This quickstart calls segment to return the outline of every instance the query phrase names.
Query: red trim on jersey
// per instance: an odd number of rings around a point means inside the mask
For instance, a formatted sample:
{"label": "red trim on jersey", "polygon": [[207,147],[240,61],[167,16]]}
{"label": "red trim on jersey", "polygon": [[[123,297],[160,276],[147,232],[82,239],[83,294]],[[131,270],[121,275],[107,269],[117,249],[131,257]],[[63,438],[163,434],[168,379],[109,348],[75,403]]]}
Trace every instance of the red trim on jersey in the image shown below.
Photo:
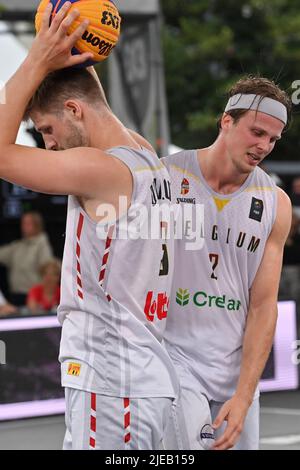
{"label": "red trim on jersey", "polygon": [[77,283],[82,289],[82,283],[80,278],[77,274]]}
{"label": "red trim on jersey", "polygon": [[131,419],[130,414],[130,402],[129,398],[125,398],[123,399],[124,407],[124,432],[125,430],[124,437],[124,442],[127,443],[129,442],[131,438],[130,429],[130,423]]}
{"label": "red trim on jersey", "polygon": [[97,424],[96,419],[96,395],[95,393],[91,393],[91,400],[90,429],[90,435],[89,444],[91,449],[95,449],[96,445],[96,428]]}
{"label": "red trim on jersey", "polygon": [[95,393],[91,393],[91,409],[94,411],[96,411],[96,395]]}
{"label": "red trim on jersey", "polygon": [[124,424],[125,430],[130,424],[130,414],[129,412],[125,414],[124,419]]}
{"label": "red trim on jersey", "polygon": [[109,255],[109,253],[106,253],[103,257],[102,263],[106,265]]}
{"label": "red trim on jersey", "polygon": [[92,431],[96,432],[96,417],[92,416],[91,415],[90,426]]}
{"label": "red trim on jersey", "polygon": [[77,241],[76,248],[76,254],[79,259],[80,257],[81,252],[79,243]]}
{"label": "red trim on jersey", "polygon": [[80,241],[82,229],[83,227],[84,217],[82,213],[80,213],[79,218],[77,229],[77,237]]}
{"label": "red trim on jersey", "polygon": [[[104,254],[102,260],[102,264],[100,269],[99,278],[99,282],[102,288],[106,272],[107,264],[110,252],[111,242],[112,244],[112,238],[115,226],[113,225],[109,228],[106,241]],[[112,299],[110,295],[106,292],[105,293],[108,301],[110,302]]]}
{"label": "red trim on jersey", "polygon": [[90,447],[94,449],[95,449],[96,445],[96,443],[95,439],[90,437],[90,441],[89,444],[90,442]]}
{"label": "red trim on jersey", "polygon": [[80,259],[81,250],[80,247],[80,242],[83,226],[84,221],[84,217],[82,213],[80,213],[79,216],[77,227],[77,237],[76,248],[77,268],[77,293],[79,298],[83,300],[84,296],[83,297],[82,286],[81,272]]}
{"label": "red trim on jersey", "polygon": [[80,264],[77,260],[77,271],[80,275],[81,273],[81,269]]}

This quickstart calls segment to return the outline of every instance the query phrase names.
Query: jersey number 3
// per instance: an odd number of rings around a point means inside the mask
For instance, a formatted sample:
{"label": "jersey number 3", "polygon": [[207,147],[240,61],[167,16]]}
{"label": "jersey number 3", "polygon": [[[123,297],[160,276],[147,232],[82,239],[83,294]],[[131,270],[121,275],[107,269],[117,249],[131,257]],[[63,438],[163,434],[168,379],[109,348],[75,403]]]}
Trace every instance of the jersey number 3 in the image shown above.
{"label": "jersey number 3", "polygon": [[[160,267],[159,276],[164,276],[168,275],[169,271],[169,261],[167,245],[168,244],[164,243],[162,244],[163,256],[161,260]],[[161,234],[162,238],[167,239],[168,227],[168,223],[166,222],[161,222]]]}

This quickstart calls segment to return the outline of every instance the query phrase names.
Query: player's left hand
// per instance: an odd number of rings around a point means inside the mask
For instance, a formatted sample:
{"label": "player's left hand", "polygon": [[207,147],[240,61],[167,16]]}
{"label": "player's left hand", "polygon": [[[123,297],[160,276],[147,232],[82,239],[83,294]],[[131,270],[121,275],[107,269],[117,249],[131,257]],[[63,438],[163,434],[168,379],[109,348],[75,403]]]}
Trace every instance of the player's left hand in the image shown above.
{"label": "player's left hand", "polygon": [[242,431],[244,423],[245,418],[247,414],[249,407],[249,402],[248,402],[236,395],[234,395],[231,399],[224,403],[212,425],[215,430],[219,428],[225,420],[227,424],[225,431],[215,442],[211,450],[224,450],[232,448],[236,443]]}
{"label": "player's left hand", "polygon": [[89,52],[76,55],[72,55],[71,51],[77,40],[81,37],[89,23],[87,19],[83,21],[72,34],[68,35],[67,32],[72,23],[79,17],[80,13],[78,10],[74,10],[69,13],[70,8],[72,4],[70,2],[66,2],[54,17],[49,27],[49,24],[53,6],[50,2],[45,10],[43,17],[41,29],[35,39],[29,53],[28,58],[35,67],[38,66],[47,74],[52,71],[74,66],[83,63],[94,56]]}

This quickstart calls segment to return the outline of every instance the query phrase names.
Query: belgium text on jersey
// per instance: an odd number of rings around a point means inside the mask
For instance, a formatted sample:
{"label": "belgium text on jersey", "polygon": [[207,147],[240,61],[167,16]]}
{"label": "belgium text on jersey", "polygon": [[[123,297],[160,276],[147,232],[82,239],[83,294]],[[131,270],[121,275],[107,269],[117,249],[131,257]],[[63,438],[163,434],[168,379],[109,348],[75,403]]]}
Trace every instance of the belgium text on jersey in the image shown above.
{"label": "belgium text on jersey", "polygon": [[[127,196],[120,196],[116,211],[116,206],[109,204],[101,204],[97,207],[96,214],[98,222],[97,225],[97,237],[102,240],[107,239],[108,233],[112,233],[111,238],[115,239],[130,240],[146,239],[157,240],[166,240],[175,239],[184,240],[186,250],[199,250],[203,248],[204,244],[204,208],[203,204],[196,204],[192,206],[173,204],[168,201],[150,207],[140,203],[129,204]],[[114,227],[113,231],[110,229]]]}

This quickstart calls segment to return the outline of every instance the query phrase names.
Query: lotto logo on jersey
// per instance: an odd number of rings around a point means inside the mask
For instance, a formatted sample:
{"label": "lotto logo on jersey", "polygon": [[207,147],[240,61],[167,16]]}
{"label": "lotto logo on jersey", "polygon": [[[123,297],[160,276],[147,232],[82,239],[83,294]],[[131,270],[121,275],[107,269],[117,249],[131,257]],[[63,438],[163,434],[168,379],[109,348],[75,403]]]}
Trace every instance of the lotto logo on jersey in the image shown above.
{"label": "lotto logo on jersey", "polygon": [[156,315],[159,321],[167,317],[168,310],[169,304],[169,298],[166,293],[158,293],[156,297],[153,295],[153,291],[149,291],[147,295],[145,303],[144,312],[148,321],[153,322]]}
{"label": "lotto logo on jersey", "polygon": [[67,374],[70,375],[75,376],[80,376],[81,364],[73,363],[69,363],[68,366],[68,370]]}
{"label": "lotto logo on jersey", "polygon": [[187,289],[182,289],[180,287],[176,293],[176,304],[177,302],[180,306],[184,306],[188,304],[189,302],[190,297],[189,290]]}
{"label": "lotto logo on jersey", "polygon": [[182,181],[181,186],[181,195],[185,195],[189,193],[189,182],[185,177]]}

